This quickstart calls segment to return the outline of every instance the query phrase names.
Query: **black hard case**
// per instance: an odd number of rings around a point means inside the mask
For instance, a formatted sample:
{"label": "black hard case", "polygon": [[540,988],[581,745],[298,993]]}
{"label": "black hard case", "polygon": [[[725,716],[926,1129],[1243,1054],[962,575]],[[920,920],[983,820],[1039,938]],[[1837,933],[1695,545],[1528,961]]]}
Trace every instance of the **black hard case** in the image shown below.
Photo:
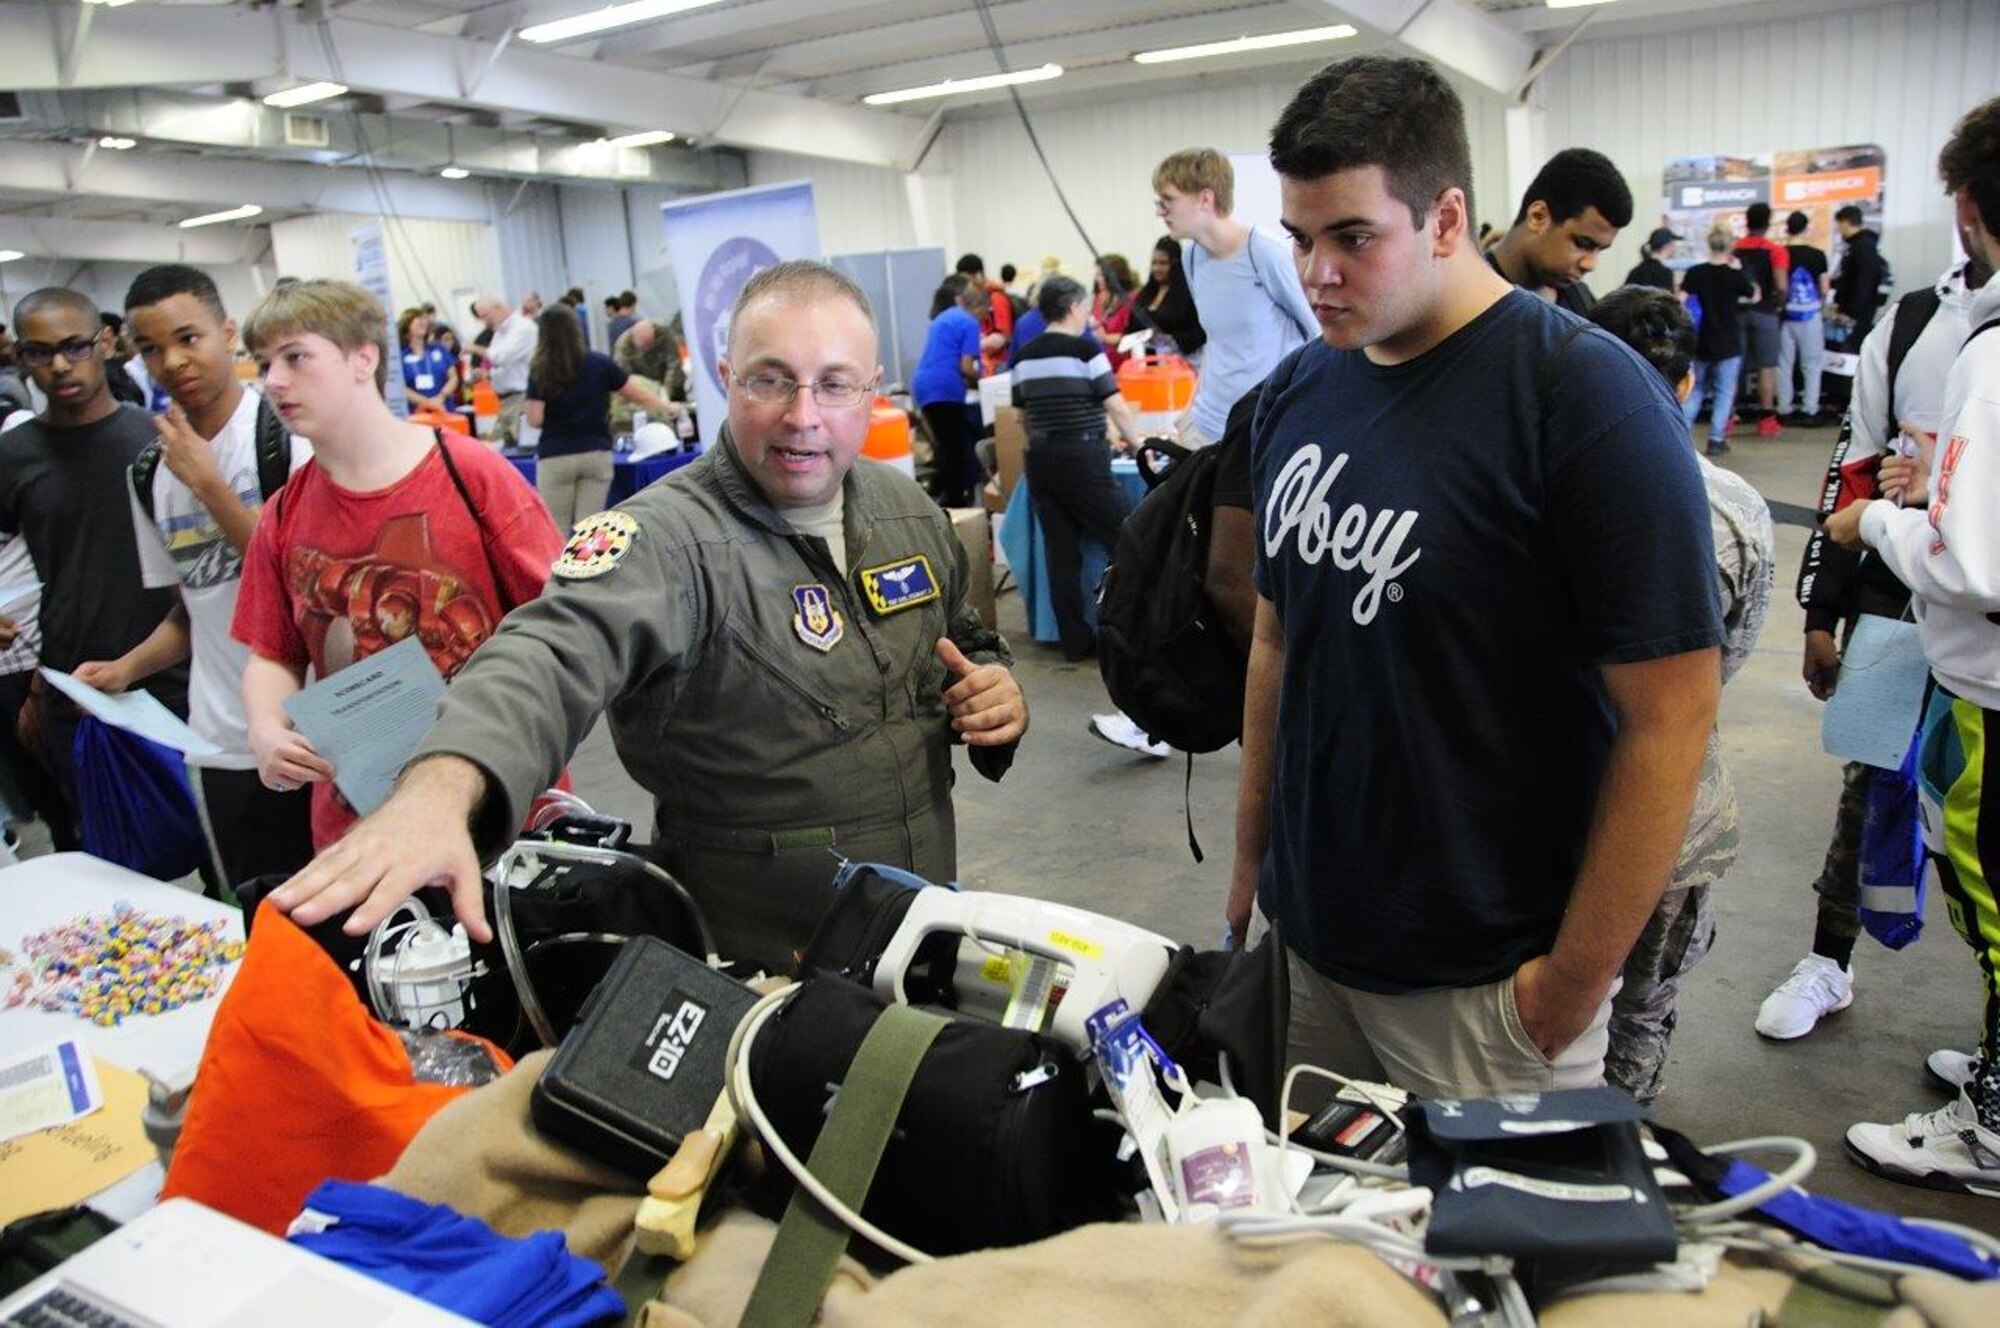
{"label": "black hard case", "polygon": [[[584,1005],[578,1024],[565,1036],[531,1095],[531,1113],[537,1129],[641,1180],[651,1177],[676,1151],[685,1135],[703,1126],[724,1086],[726,1051],[734,1029],[757,998],[749,988],[657,938],[642,936],[629,940]],[[690,1005],[701,1011],[699,1024],[685,1040],[669,1078],[647,1067],[672,1056],[661,1044],[684,1042],[673,1035],[674,1017]]]}

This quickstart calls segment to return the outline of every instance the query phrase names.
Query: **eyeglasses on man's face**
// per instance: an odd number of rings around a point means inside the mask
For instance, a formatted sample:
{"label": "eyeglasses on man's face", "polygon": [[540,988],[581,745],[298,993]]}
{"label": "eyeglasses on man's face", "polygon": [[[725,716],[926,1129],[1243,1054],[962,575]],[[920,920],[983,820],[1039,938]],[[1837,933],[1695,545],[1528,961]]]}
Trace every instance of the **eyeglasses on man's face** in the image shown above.
{"label": "eyeglasses on man's face", "polygon": [[98,342],[96,338],[74,338],[52,346],[42,342],[26,341],[18,343],[17,352],[23,362],[32,367],[47,367],[58,354],[69,362],[74,363],[90,358],[95,352]]}
{"label": "eyeglasses on man's face", "polygon": [[803,387],[808,389],[817,405],[826,408],[846,408],[855,406],[872,396],[875,384],[874,378],[831,377],[804,383],[785,375],[773,373],[757,373],[733,378],[734,382],[754,402],[769,405],[790,405]]}

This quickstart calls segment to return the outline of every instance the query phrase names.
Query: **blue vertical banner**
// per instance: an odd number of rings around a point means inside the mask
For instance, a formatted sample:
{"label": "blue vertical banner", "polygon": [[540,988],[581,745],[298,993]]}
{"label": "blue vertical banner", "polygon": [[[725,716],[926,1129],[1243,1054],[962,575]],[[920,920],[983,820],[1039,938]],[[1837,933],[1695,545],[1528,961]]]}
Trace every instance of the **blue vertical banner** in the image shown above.
{"label": "blue vertical banner", "polygon": [[386,401],[393,413],[407,419],[409,409],[402,372],[401,350],[395,328],[396,309],[392,297],[388,258],[381,221],[377,220],[365,223],[351,232],[357,284],[374,295],[384,310],[386,325],[384,340],[386,369],[385,390]]}
{"label": "blue vertical banner", "polygon": [[666,239],[681,294],[683,326],[690,354],[689,376],[704,446],[713,446],[728,411],[720,364],[727,351],[731,315],[737,295],[754,274],[785,260],[822,257],[811,183],[798,182],[707,195],[662,205]]}

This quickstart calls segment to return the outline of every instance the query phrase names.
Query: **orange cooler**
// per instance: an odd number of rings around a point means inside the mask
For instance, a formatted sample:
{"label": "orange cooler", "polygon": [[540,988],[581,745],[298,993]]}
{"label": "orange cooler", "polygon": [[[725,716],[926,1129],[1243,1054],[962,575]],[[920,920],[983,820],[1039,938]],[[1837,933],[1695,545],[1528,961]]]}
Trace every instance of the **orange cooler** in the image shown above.
{"label": "orange cooler", "polygon": [[862,455],[894,466],[907,475],[914,477],[915,472],[910,425],[908,415],[885,397],[877,395],[872,412],[870,428],[863,442]]}
{"label": "orange cooler", "polygon": [[1134,410],[1143,414],[1153,414],[1184,411],[1191,404],[1196,382],[1195,369],[1180,356],[1136,357],[1124,361],[1116,375],[1120,392]]}

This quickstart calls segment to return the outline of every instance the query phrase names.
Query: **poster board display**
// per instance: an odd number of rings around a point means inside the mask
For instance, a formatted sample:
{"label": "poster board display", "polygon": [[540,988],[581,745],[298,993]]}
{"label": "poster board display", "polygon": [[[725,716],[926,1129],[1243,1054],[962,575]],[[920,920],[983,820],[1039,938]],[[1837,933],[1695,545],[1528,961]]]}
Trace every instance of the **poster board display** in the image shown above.
{"label": "poster board display", "polygon": [[1832,219],[1835,212],[1850,203],[1861,208],[1866,226],[1880,231],[1883,205],[1884,152],[1879,146],[1865,144],[1745,155],[1716,154],[1671,158],[1664,168],[1662,224],[1684,238],[1662,260],[1677,272],[1706,259],[1705,234],[1720,221],[1740,237],[1745,233],[1744,211],[1758,201],[1772,207],[1771,240],[1785,244],[1784,219],[1796,209],[1811,218],[1807,231],[1796,242],[1816,245],[1837,262],[1841,249]]}

